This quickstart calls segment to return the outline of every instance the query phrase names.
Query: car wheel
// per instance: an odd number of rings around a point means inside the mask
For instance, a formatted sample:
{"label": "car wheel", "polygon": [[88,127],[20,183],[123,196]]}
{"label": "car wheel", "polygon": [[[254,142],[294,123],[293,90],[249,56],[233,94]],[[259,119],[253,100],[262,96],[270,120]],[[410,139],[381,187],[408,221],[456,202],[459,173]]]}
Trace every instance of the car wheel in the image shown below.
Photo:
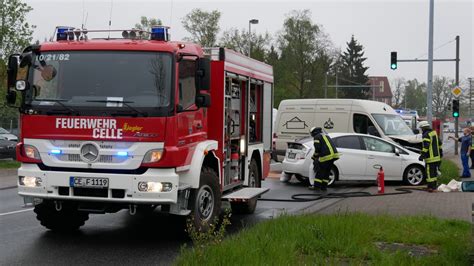
{"label": "car wheel", "polygon": [[338,178],[338,171],[336,167],[334,165],[331,169],[329,177],[329,181],[328,186],[332,186]]}
{"label": "car wheel", "polygon": [[410,165],[405,169],[404,174],[404,181],[408,183],[409,185],[416,186],[422,184],[424,180],[424,171],[422,167],[417,165]]}
{"label": "car wheel", "polygon": [[298,174],[295,174],[295,178],[300,182],[304,184],[309,185],[309,178]]}

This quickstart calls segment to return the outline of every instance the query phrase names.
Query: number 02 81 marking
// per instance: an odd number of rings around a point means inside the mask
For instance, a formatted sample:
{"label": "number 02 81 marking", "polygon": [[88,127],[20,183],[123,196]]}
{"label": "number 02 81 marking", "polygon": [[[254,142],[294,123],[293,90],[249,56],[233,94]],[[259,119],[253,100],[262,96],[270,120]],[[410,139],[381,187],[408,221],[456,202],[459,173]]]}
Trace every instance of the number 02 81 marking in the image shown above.
{"label": "number 02 81 marking", "polygon": [[60,53],[62,54],[48,54],[44,55],[42,54],[36,57],[40,61],[69,61],[70,55],[71,54],[64,54]]}

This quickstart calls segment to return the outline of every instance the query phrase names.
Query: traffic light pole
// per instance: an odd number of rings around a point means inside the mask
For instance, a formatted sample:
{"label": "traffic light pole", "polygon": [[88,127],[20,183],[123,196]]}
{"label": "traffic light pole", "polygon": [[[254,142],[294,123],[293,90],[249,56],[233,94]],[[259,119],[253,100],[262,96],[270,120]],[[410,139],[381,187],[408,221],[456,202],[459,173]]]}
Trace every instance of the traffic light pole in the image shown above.
{"label": "traffic light pole", "polygon": [[[456,35],[455,41],[456,39],[456,58],[454,59],[432,59],[432,62],[454,62],[456,63],[455,74],[455,80],[456,86],[459,86],[459,62],[460,60],[459,55],[460,37]],[[397,63],[400,62],[429,62],[429,59],[397,59]],[[458,117],[455,117],[455,137],[457,138],[459,137],[458,132],[459,124]],[[458,141],[456,141],[455,144],[455,149],[454,154],[458,156]],[[429,107],[432,103],[432,101],[427,101],[427,107]],[[429,91],[428,94],[430,94]],[[431,122],[429,119],[429,122]],[[429,98],[428,96],[427,99]]]}
{"label": "traffic light pole", "polygon": [[[458,36],[456,36],[456,67],[455,80],[456,86],[459,86],[459,53],[460,37]],[[459,136],[458,137],[459,119],[458,121],[459,116],[457,117],[455,117],[455,138],[457,139]],[[458,155],[458,142],[456,139],[455,144],[455,149],[454,154],[457,155]]]}

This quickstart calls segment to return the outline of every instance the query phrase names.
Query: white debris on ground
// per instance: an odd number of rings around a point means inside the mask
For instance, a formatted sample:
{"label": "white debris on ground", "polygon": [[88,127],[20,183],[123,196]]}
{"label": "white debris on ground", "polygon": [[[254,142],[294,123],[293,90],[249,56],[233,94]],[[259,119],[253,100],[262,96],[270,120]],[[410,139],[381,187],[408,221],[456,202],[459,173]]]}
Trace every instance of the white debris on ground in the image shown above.
{"label": "white debris on ground", "polygon": [[462,182],[457,181],[453,179],[446,185],[447,184],[442,184],[438,187],[438,191],[447,192],[463,191],[462,190],[461,188]]}

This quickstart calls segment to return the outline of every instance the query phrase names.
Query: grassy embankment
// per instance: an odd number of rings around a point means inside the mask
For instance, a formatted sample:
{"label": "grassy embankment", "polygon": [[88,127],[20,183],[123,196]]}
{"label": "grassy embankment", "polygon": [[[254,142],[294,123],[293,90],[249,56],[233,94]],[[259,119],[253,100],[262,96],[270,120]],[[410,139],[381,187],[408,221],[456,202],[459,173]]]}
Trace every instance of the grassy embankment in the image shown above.
{"label": "grassy embankment", "polygon": [[180,257],[174,263],[178,265],[368,265],[470,265],[469,253],[472,249],[471,245],[471,224],[463,221],[449,220],[442,220],[432,217],[406,217],[374,216],[363,214],[339,214],[331,215],[284,216],[273,220],[263,222],[229,237],[222,242],[205,246],[182,249]]}
{"label": "grassy embankment", "polygon": [[15,169],[19,167],[20,165],[20,163],[14,160],[0,160],[0,169]]}

